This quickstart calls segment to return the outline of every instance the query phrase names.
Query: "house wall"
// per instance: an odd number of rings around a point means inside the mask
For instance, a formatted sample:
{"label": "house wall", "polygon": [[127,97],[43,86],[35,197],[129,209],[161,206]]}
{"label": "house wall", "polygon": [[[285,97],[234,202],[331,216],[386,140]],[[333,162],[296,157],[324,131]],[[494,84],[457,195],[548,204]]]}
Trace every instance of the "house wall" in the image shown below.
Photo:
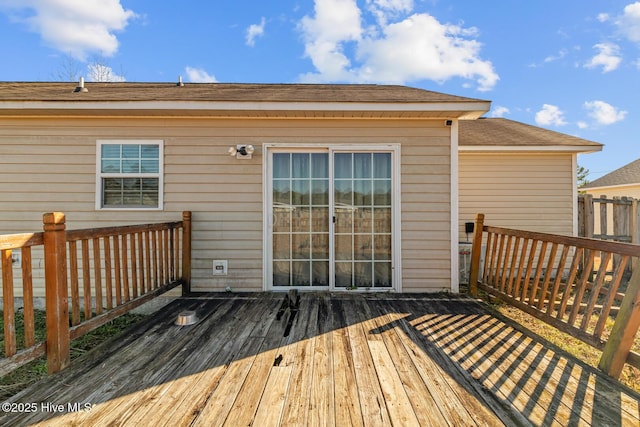
{"label": "house wall", "polygon": [[[442,120],[292,119],[251,119],[165,118],[1,118],[0,123],[0,234],[40,231],[43,212],[60,211],[66,213],[68,229],[179,220],[184,209],[193,211],[193,232],[192,289],[198,291],[222,290],[228,286],[237,291],[259,291],[263,289],[263,168],[262,143],[368,144],[401,144],[402,275],[403,291],[435,291],[451,288],[451,225],[450,129],[443,126]],[[160,139],[164,141],[164,210],[99,211],[95,209],[96,143],[98,139]],[[257,148],[252,160],[238,160],[227,155],[227,148],[237,144],[252,144]],[[217,278],[211,276],[213,259],[228,259],[229,275]],[[44,293],[40,273],[34,272],[36,295]],[[41,260],[35,259],[35,267],[41,265]]]}
{"label": "house wall", "polygon": [[509,228],[568,235],[574,235],[575,174],[574,159],[575,154],[571,153],[460,153],[459,160],[459,219],[460,239],[465,240],[464,222],[473,222],[476,213],[485,213],[485,224]]}
{"label": "house wall", "polygon": [[580,189],[580,191],[589,194],[593,195],[594,198],[598,198],[603,195],[610,199],[616,197],[629,197],[633,198],[640,199],[640,182],[639,184],[609,187],[602,187],[594,189]]}

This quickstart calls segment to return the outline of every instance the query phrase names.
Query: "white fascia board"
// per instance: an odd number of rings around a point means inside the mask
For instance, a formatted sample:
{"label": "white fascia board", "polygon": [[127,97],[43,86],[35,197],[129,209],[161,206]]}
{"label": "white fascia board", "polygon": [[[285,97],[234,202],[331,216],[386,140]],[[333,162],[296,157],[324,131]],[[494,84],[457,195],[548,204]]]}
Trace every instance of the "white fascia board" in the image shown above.
{"label": "white fascia board", "polygon": [[566,145],[548,146],[516,146],[503,145],[499,146],[459,146],[458,152],[478,153],[485,152],[516,152],[514,153],[523,152],[563,152],[586,153],[602,151],[602,146],[570,146]]}
{"label": "white fascia board", "polygon": [[335,103],[329,102],[244,102],[226,101],[220,102],[210,101],[80,101],[12,101],[0,103],[0,109],[5,110],[17,109],[28,110],[47,110],[153,110],[217,110],[240,111],[254,110],[275,111],[289,110],[308,111],[371,111],[448,112],[464,112],[477,113],[488,112],[491,102],[430,103],[374,103],[352,102]]}

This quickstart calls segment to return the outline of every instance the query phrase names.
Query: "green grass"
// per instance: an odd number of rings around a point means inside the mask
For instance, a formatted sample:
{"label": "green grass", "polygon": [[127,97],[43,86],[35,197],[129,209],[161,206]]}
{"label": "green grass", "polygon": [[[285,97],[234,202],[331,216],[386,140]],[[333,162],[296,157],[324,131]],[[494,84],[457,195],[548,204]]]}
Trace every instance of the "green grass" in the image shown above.
{"label": "green grass", "polygon": [[[80,357],[103,342],[118,335],[132,325],[143,319],[146,315],[127,313],[86,334],[71,342],[70,352],[71,360]],[[46,357],[35,360],[23,366],[0,378],[0,400],[4,400],[16,394],[30,385],[47,376]],[[35,310],[35,328],[36,342],[44,341],[46,336],[45,323],[45,311]],[[15,315],[16,331],[16,337],[18,345],[18,350],[24,348],[24,324],[22,310],[18,310]],[[4,357],[4,319],[0,311],[0,357]]]}

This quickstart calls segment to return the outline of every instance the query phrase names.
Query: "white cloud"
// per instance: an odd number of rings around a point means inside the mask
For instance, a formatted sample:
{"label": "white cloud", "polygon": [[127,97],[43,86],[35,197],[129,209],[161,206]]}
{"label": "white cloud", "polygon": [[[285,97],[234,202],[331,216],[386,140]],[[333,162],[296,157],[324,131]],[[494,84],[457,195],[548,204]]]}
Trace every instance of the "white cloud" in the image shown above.
{"label": "white cloud", "polygon": [[546,57],[544,60],[545,63],[553,62],[557,60],[559,60],[567,56],[569,50],[565,49],[561,49],[556,55],[551,55]]}
{"label": "white cloud", "polygon": [[195,68],[188,66],[184,68],[187,76],[188,81],[195,83],[213,83],[217,82],[215,76],[208,74],[204,69],[200,68]]}
{"label": "white cloud", "polygon": [[557,106],[548,104],[543,104],[542,109],[535,114],[535,121],[538,125],[545,126],[553,125],[554,126],[561,126],[567,124],[564,118],[564,113]]}
{"label": "white cloud", "polygon": [[352,80],[347,69],[350,65],[350,61],[343,52],[345,42],[360,41],[362,30],[360,23],[361,13],[354,0],[315,0],[315,18],[305,16],[298,26],[303,33],[305,41],[305,53],[311,60],[318,73],[314,78],[311,74],[302,80],[309,80],[327,81],[336,80]]}
{"label": "white cloud", "polygon": [[615,107],[603,101],[597,100],[592,101],[588,101],[584,103],[584,108],[589,111],[588,115],[595,120],[597,124],[604,125],[610,125],[615,123],[624,119],[627,114],[627,111],[619,110]]}
{"label": "white cloud", "polygon": [[579,128],[580,129],[585,129],[589,127],[587,123],[583,121],[579,121],[578,120],[577,125]]}
{"label": "white cloud", "polygon": [[305,38],[305,52],[312,62],[317,71],[301,76],[301,80],[309,82],[319,82],[338,81],[404,84],[408,81],[427,79],[442,82],[454,77],[475,81],[481,91],[493,89],[499,78],[490,61],[483,60],[479,55],[481,44],[475,39],[479,33],[476,29],[441,23],[430,14],[414,14],[395,22],[387,21],[413,9],[413,2],[403,0],[372,0],[367,3],[377,19],[377,24],[363,28],[362,12],[358,7],[355,0],[315,0],[315,17],[304,17],[299,26]]}
{"label": "white cloud", "polygon": [[597,20],[600,22],[605,22],[609,20],[610,19],[610,15],[606,13],[601,13],[597,15]]}
{"label": "white cloud", "polygon": [[624,8],[623,14],[616,19],[616,24],[619,30],[631,41],[640,43],[640,2],[636,2],[628,5]]}
{"label": "white cloud", "polygon": [[376,18],[380,25],[386,25],[389,19],[400,16],[404,13],[410,13],[413,9],[414,4],[413,0],[367,0],[366,2],[369,10]]}
{"label": "white cloud", "polygon": [[253,24],[249,26],[246,32],[246,45],[253,47],[255,44],[255,39],[264,35],[264,31],[266,23],[265,17],[262,17],[260,23],[261,24]]}
{"label": "white cloud", "polygon": [[67,53],[80,60],[85,60],[88,54],[97,52],[105,56],[111,56],[117,52],[119,45],[115,32],[124,30],[130,21],[137,16],[133,11],[124,9],[119,0],[4,0],[1,6],[10,11],[13,19],[26,24],[31,31],[38,33],[47,44],[60,51]]}
{"label": "white cloud", "polygon": [[510,112],[509,108],[502,106],[500,106],[496,105],[495,107],[491,109],[490,116],[493,117],[503,117],[508,114],[510,114]]}
{"label": "white cloud", "polygon": [[617,69],[622,60],[620,53],[620,49],[618,45],[611,43],[600,43],[592,46],[600,52],[592,58],[589,62],[585,64],[585,68],[594,68],[602,66],[602,72],[605,73]]}

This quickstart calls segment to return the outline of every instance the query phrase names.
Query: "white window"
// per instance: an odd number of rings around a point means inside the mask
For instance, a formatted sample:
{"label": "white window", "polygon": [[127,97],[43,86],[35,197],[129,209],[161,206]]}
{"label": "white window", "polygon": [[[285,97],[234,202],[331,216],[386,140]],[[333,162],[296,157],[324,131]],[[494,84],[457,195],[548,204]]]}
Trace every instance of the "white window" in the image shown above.
{"label": "white window", "polygon": [[97,156],[96,209],[162,209],[163,183],[162,177],[163,167],[163,140],[103,140],[97,142]]}

